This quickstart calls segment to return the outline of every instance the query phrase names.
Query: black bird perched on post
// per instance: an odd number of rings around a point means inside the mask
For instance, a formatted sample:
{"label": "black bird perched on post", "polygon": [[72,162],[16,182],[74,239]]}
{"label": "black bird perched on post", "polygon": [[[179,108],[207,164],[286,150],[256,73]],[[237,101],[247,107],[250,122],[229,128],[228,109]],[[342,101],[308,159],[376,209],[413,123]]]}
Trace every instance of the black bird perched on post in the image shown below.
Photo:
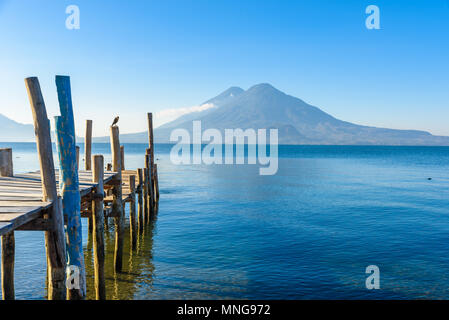
{"label": "black bird perched on post", "polygon": [[117,124],[119,120],[119,116],[118,116],[114,118],[112,125],[113,126]]}

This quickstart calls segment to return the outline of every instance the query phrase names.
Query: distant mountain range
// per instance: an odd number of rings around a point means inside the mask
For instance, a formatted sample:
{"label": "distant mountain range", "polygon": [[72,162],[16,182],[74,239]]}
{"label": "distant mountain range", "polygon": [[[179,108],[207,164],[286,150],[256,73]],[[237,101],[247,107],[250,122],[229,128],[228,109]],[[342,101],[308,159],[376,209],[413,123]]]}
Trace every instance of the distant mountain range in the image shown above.
{"label": "distant mountain range", "polygon": [[30,124],[22,124],[12,120],[3,115],[0,114],[0,141],[5,142],[34,142],[35,140],[34,130],[34,126]]}
{"label": "distant mountain range", "polygon": [[[0,115],[0,142],[35,142],[35,135],[34,126],[31,124],[25,124],[19,123],[1,114]],[[51,134],[53,143],[55,141],[55,135],[53,131]],[[77,141],[83,141],[83,139],[77,136]]]}
{"label": "distant mountain range", "polygon": [[[169,143],[170,134],[174,128],[183,128],[192,133],[192,121],[201,120],[203,130],[214,128],[224,132],[224,129],[263,129],[278,128],[279,144],[314,144],[337,145],[449,145],[449,137],[441,136],[435,136],[425,131],[411,130],[398,130],[359,125],[337,119],[316,107],[310,105],[298,98],[286,94],[278,90],[269,84],[257,84],[246,91],[238,87],[232,87],[213,98],[202,103],[215,105],[203,111],[186,114],[171,122],[163,125],[154,131],[155,142]],[[1,116],[0,121],[0,140],[15,139],[10,141],[34,141],[33,127],[29,125],[22,125]],[[147,132],[119,135],[122,143],[147,143]],[[92,139],[95,142],[109,142],[109,137],[100,137]],[[10,129],[3,129],[2,122],[10,120]],[[32,137],[28,137],[31,131]]]}
{"label": "distant mountain range", "polygon": [[[210,128],[219,129],[223,133],[226,128],[233,129],[237,128],[246,129],[278,128],[279,144],[368,145],[449,145],[449,137],[441,136],[435,136],[425,131],[409,130],[398,130],[359,125],[337,119],[314,106],[310,105],[298,98],[286,94],[278,90],[269,84],[258,84],[245,91],[238,87],[231,87],[216,97],[205,102],[216,106],[206,110],[185,115],[156,129],[154,133],[156,142],[169,142],[170,132],[176,128],[183,128],[192,133],[192,121],[201,120],[202,130]],[[121,142],[147,142],[147,132],[140,133],[121,135]],[[107,137],[96,141],[108,141]]]}

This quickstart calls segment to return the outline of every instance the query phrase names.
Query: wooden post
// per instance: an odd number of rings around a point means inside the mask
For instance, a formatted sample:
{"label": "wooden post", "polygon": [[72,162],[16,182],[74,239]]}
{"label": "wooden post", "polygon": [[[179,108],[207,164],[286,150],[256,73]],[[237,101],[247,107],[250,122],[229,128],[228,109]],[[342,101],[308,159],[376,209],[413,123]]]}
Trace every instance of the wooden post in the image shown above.
{"label": "wooden post", "polygon": [[130,175],[129,179],[130,189],[130,195],[131,199],[130,204],[130,230],[131,236],[132,250],[135,250],[137,246],[137,229],[136,208],[136,187],[135,183],[136,177],[135,175]]}
{"label": "wooden post", "polygon": [[146,225],[149,221],[149,211],[150,213],[149,207],[149,203],[148,198],[149,192],[148,173],[148,169],[146,168],[144,168],[143,173],[143,198],[144,208],[144,212],[143,219],[144,217],[144,222]]}
{"label": "wooden post", "polygon": [[148,193],[147,198],[149,211],[149,215],[150,219],[154,216],[154,191],[153,187],[154,185],[152,177],[153,177],[152,173],[151,160],[151,151],[148,147],[147,152],[145,158],[145,166],[147,170],[147,174],[148,176],[147,180],[148,186]]}
{"label": "wooden post", "polygon": [[49,211],[50,230],[45,232],[45,237],[48,267],[48,299],[58,299],[62,300],[66,298],[66,288],[65,284],[66,278],[66,247],[64,233],[64,221],[61,203],[58,199],[56,185],[55,173],[50,132],[50,125],[47,114],[38,79],[35,77],[25,79],[33,117],[35,130],[37,150],[40,163],[40,170],[42,185],[43,201],[50,201],[54,203]]}
{"label": "wooden post", "polygon": [[84,144],[85,152],[85,170],[87,171],[92,170],[92,158],[91,154],[92,142],[92,120],[86,120],[85,142]]}
{"label": "wooden post", "polygon": [[113,164],[109,163],[107,165],[107,171],[112,171],[112,165]]}
{"label": "wooden post", "polygon": [[122,146],[124,145],[120,146],[121,160],[121,170],[125,170],[125,163],[124,150],[124,146]]}
{"label": "wooden post", "polygon": [[152,199],[154,206],[156,206],[156,202],[158,198],[156,197],[157,183],[157,170],[155,170],[154,157],[154,143],[153,128],[152,113],[148,113],[147,115],[148,121],[148,128],[149,146],[150,152],[149,150],[150,158],[151,177],[152,191]]}
{"label": "wooden post", "polygon": [[137,171],[138,185],[138,224],[139,232],[142,233],[144,228],[144,213],[143,202],[144,186],[143,171],[140,167]]}
{"label": "wooden post", "polygon": [[155,180],[156,184],[155,182],[156,188],[156,200],[159,200],[159,191],[158,174],[158,168],[156,163],[155,166]]}
{"label": "wooden post", "polygon": [[0,176],[11,177],[13,176],[13,166],[12,153],[12,149],[10,148],[3,148],[1,149],[0,150]]}
{"label": "wooden post", "polygon": [[115,222],[115,241],[114,264],[115,272],[121,272],[122,268],[123,243],[124,239],[123,237],[124,225],[124,210],[122,200],[122,189],[121,182],[122,184],[121,165],[121,156],[119,136],[119,127],[115,125],[110,127],[111,148],[113,165],[112,170],[117,173],[116,178],[118,180],[116,185],[112,188],[113,198],[112,211]]}
{"label": "wooden post", "polygon": [[[1,278],[2,294],[3,300],[15,300],[14,279],[15,248],[15,244],[14,231],[6,234],[2,235],[1,240],[2,251],[1,262],[1,272],[2,270]],[[10,147],[5,149],[0,149],[0,176],[5,177],[13,177],[13,171],[12,150]]]}
{"label": "wooden post", "polygon": [[151,164],[155,163],[154,162],[154,143],[153,132],[153,128],[152,113],[148,113],[147,115],[148,121],[148,133],[149,143],[149,147],[151,151],[151,156],[152,160]]}
{"label": "wooden post", "polygon": [[92,206],[92,213],[94,229],[93,228],[94,250],[94,260],[95,284],[96,300],[106,300],[105,277],[104,265],[105,261],[104,234],[104,205],[103,201],[104,193],[104,187],[103,183],[104,173],[104,159],[102,155],[95,155],[93,158],[93,169],[92,173],[93,181],[97,186],[95,190],[94,198]]}
{"label": "wooden post", "polygon": [[15,300],[14,279],[14,270],[15,248],[15,243],[14,232],[12,232],[5,234],[1,237],[2,253],[1,261],[2,273],[1,281],[2,289],[2,294],[3,300]]}
{"label": "wooden post", "polygon": [[78,170],[76,166],[76,150],[75,131],[72,102],[71,94],[70,79],[68,76],[56,76],[56,83],[61,116],[55,116],[56,133],[60,168],[60,186],[63,202],[63,208],[64,214],[67,218],[67,246],[68,266],[71,268],[76,268],[74,275],[79,275],[79,279],[74,280],[74,284],[79,284],[79,286],[68,284],[68,299],[73,300],[85,299],[86,293],[86,286],[82,236],[81,216],[80,212],[81,206],[81,200],[79,188],[79,183]]}
{"label": "wooden post", "polygon": [[80,152],[80,147],[78,146],[74,147],[76,148],[76,160],[77,170],[79,170],[79,166]]}

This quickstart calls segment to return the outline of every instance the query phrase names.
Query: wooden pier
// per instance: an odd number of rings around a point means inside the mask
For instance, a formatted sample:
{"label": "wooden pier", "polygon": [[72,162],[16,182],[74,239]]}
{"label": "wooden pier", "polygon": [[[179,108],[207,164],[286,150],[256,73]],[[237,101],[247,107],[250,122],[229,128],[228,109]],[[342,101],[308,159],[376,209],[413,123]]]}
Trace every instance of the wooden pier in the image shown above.
{"label": "wooden pier", "polygon": [[37,149],[41,171],[14,175],[12,149],[0,149],[0,233],[2,245],[2,272],[1,279],[3,300],[15,299],[14,288],[15,232],[24,231],[45,231],[48,280],[48,299],[86,299],[86,284],[80,218],[89,218],[88,232],[93,234],[94,270],[96,299],[106,299],[104,267],[105,260],[104,233],[105,220],[113,217],[115,225],[114,269],[117,273],[122,271],[125,210],[125,205],[129,203],[130,234],[132,250],[136,250],[138,234],[144,231],[143,226],[151,221],[157,215],[159,192],[157,167],[154,161],[154,150],[152,120],[152,114],[148,114],[149,147],[143,156],[145,167],[134,170],[125,170],[125,151],[119,140],[119,127],[115,124],[110,127],[112,164],[105,164],[103,155],[92,155],[92,120],[86,120],[85,151],[85,170],[79,171],[79,149],[75,142],[73,115],[69,77],[55,76],[61,113],[55,120],[60,169],[54,167],[49,121],[37,77],[25,79],[34,120]]}

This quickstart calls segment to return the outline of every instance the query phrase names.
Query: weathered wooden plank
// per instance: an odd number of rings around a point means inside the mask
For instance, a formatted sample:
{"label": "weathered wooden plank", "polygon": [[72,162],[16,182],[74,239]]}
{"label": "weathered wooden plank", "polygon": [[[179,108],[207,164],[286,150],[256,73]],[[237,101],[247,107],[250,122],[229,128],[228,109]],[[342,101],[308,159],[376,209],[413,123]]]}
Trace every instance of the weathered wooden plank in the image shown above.
{"label": "weathered wooden plank", "polygon": [[4,206],[0,207],[0,214],[7,213],[25,214],[28,213],[36,211],[41,211],[42,209],[42,207],[38,206],[33,206],[29,207],[23,206]]}
{"label": "weathered wooden plank", "polygon": [[41,217],[44,211],[41,207],[39,210],[35,210],[24,214],[10,213],[6,217],[7,213],[0,213],[0,235],[7,233],[14,230],[27,223],[37,218]]}
{"label": "weathered wooden plank", "polygon": [[24,231],[49,231],[51,227],[48,219],[42,218],[37,218],[16,228],[15,230]]}

